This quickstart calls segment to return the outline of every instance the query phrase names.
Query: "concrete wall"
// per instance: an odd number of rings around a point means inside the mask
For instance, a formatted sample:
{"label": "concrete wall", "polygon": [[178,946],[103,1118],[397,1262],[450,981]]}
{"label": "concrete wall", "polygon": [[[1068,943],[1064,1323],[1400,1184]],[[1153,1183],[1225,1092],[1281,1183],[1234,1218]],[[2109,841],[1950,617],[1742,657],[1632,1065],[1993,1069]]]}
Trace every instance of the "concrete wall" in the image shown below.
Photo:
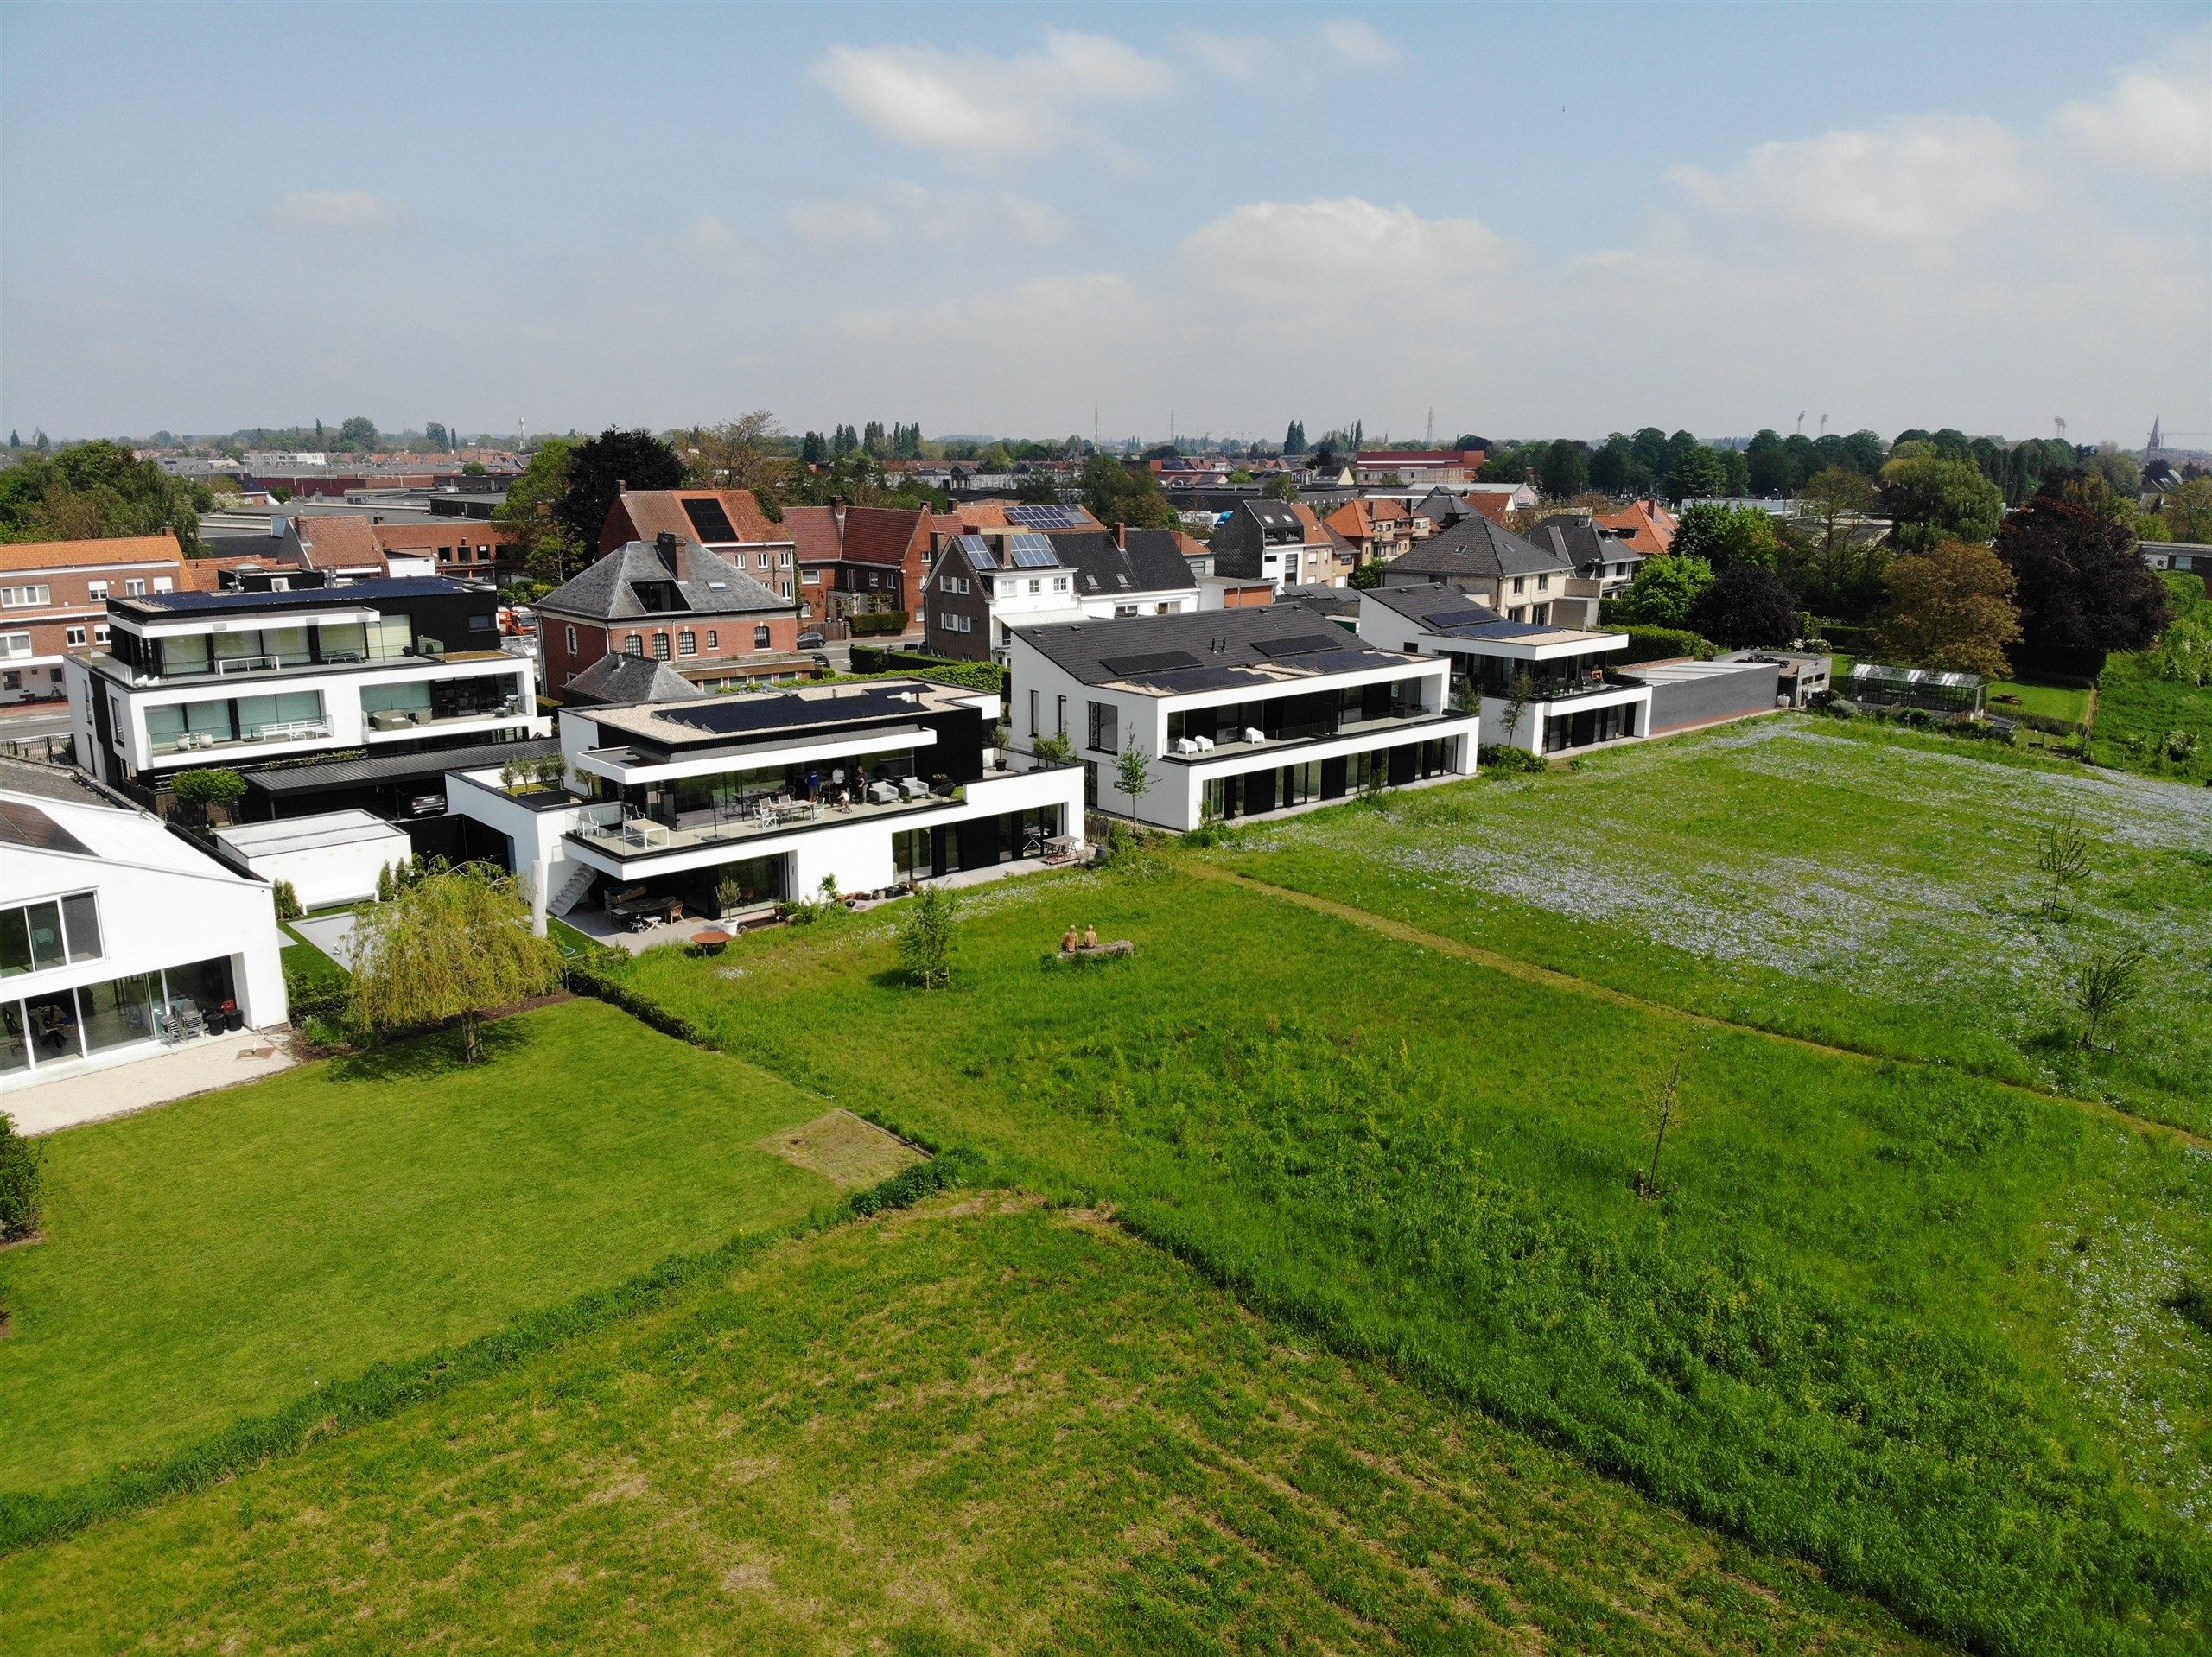
{"label": "concrete wall", "polygon": [[[1726,670],[1675,679],[1661,675],[1641,676],[1633,666],[1621,670],[1625,676],[1643,677],[1651,688],[1650,729],[1653,735],[1771,710],[1776,707],[1779,669],[1772,663],[1731,663]],[[1715,668],[1724,664],[1699,664]]]}

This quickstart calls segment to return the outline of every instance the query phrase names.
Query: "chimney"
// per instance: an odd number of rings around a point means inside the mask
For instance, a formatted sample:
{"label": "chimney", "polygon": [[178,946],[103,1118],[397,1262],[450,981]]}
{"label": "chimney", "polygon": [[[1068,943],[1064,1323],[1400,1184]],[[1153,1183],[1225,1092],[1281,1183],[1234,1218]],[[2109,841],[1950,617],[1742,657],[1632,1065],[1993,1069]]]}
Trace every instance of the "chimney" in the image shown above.
{"label": "chimney", "polygon": [[626,479],[617,479],[616,489],[618,498],[626,492]]}
{"label": "chimney", "polygon": [[1127,526],[1125,523],[1116,525],[1116,540],[1117,548],[1123,551],[1127,551]]}
{"label": "chimney", "polygon": [[672,576],[677,573],[678,545],[677,536],[673,532],[663,531],[656,536],[655,550],[659,561]]}

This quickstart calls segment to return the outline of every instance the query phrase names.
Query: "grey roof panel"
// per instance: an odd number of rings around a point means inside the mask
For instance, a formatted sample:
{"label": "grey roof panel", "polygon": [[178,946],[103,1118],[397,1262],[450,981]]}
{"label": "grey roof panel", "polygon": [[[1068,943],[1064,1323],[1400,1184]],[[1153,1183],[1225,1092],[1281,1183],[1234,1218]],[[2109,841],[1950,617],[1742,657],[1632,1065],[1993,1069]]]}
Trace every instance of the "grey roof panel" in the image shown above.
{"label": "grey roof panel", "polygon": [[558,739],[536,739],[516,742],[486,744],[359,759],[330,761],[245,772],[249,790],[276,796],[302,795],[328,789],[435,776],[455,771],[480,770],[516,759],[550,757],[562,752]]}
{"label": "grey roof panel", "polygon": [[[1262,644],[1315,638],[1316,613],[1300,606],[1286,604],[1262,607],[1084,621],[1015,628],[1018,636],[1082,683],[1103,684],[1127,677],[1128,670],[1116,666],[1141,657],[1183,652],[1205,669],[1264,668],[1302,669],[1319,656],[1271,657]],[[1355,634],[1344,633],[1329,643],[1376,667],[1413,658],[1359,644]]]}

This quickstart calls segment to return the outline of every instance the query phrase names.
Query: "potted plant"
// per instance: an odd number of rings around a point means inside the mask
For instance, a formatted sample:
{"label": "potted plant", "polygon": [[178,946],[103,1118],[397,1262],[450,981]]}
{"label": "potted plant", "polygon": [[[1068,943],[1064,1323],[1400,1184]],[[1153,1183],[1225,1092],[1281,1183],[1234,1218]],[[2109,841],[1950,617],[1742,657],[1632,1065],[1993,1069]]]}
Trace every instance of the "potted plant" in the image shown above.
{"label": "potted plant", "polygon": [[748,892],[735,875],[726,874],[717,882],[715,892],[718,918],[726,920],[732,918],[745,903]]}
{"label": "potted plant", "polygon": [[242,1028],[242,1015],[235,1000],[226,999],[221,1002],[213,1023],[216,1028],[225,1032],[237,1032]]}

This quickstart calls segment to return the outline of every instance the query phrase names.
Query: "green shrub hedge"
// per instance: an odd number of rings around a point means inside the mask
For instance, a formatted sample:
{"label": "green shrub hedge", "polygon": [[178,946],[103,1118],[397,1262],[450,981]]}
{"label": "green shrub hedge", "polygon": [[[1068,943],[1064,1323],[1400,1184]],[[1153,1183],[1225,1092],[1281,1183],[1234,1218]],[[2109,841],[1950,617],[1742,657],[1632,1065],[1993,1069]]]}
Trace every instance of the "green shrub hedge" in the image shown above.
{"label": "green shrub hedge", "polygon": [[907,631],[911,613],[904,610],[860,613],[846,618],[854,636],[899,634]]}
{"label": "green shrub hedge", "polygon": [[1616,665],[1685,657],[1698,660],[1708,660],[1719,653],[1719,647],[1689,630],[1642,625],[1629,625],[1615,629],[1630,638],[1627,651],[1611,659]]}

